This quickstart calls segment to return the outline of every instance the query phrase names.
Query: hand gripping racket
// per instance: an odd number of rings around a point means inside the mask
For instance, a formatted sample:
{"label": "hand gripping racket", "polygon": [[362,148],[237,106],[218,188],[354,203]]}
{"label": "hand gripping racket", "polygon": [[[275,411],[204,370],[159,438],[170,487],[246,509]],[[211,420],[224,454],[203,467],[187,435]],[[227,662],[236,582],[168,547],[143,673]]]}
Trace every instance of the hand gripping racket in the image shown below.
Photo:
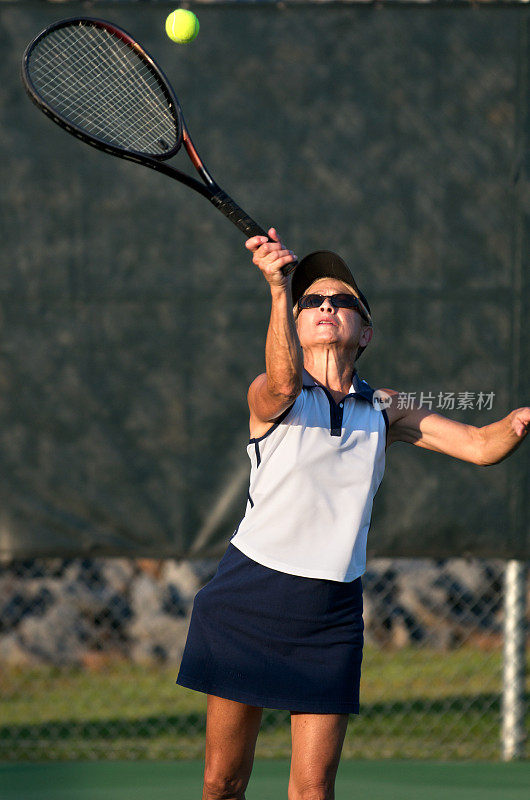
{"label": "hand gripping racket", "polygon": [[[258,235],[267,236],[266,232],[224,192],[214,180],[201,159],[187,130],[178,100],[166,77],[150,55],[128,33],[111,23],[96,19],[79,17],[57,21],[38,34],[28,46],[23,56],[22,75],[25,88],[33,102],[51,119],[69,133],[107,153],[142,164],[176,179],[205,197],[248,237]],[[182,143],[202,182],[169,165],[166,161],[178,153]],[[281,269],[286,276],[295,268],[296,263],[290,263]]]}

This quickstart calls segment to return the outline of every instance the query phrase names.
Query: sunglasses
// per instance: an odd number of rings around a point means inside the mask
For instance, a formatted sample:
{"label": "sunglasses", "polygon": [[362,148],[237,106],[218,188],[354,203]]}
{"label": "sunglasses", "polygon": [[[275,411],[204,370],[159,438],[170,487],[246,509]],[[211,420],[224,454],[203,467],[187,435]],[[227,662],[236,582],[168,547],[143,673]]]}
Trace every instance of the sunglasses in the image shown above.
{"label": "sunglasses", "polygon": [[326,298],[334,308],[349,308],[357,310],[367,323],[371,322],[363,305],[357,297],[351,294],[345,293],[339,293],[330,296],[317,294],[307,294],[302,296],[298,302],[298,307],[300,311],[304,309],[312,309],[319,308]]}

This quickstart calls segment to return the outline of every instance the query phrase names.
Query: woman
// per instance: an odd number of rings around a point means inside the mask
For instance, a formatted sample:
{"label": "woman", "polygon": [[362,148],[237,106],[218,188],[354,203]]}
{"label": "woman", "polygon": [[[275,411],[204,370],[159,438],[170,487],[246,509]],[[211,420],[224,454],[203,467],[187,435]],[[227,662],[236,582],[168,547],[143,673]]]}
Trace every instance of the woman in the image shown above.
{"label": "woman", "polygon": [[266,343],[266,372],[256,378],[249,388],[251,477],[246,511],[212,580],[197,593],[177,683],[207,693],[206,755],[203,800],[242,800],[249,780],[263,707],[291,710],[292,752],[288,800],[331,800],[350,712],[359,714],[359,686],[363,644],[362,583],[372,502],[384,472],[385,450],[393,441],[405,441],[478,464],[493,464],[503,459],[521,443],[530,425],[530,408],[518,409],[494,424],[478,429],[420,408],[399,409],[394,389],[375,391],[359,378],[354,363],[373,337],[370,305],[341,257],[324,250],[309,255],[286,277],[281,270],[296,259],[271,228],[268,237],[254,237],[246,243],[271,290],[271,314]]}

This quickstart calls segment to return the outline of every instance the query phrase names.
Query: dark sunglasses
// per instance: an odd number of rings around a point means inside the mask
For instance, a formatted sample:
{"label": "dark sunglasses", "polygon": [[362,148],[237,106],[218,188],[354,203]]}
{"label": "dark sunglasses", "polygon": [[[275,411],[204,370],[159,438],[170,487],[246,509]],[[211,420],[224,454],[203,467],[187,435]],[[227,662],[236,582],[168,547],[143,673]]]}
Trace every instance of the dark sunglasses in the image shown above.
{"label": "dark sunglasses", "polygon": [[329,296],[317,294],[307,294],[302,296],[298,302],[298,307],[300,311],[304,309],[312,309],[319,308],[326,298],[334,308],[349,308],[357,310],[364,319],[368,322],[370,321],[363,306],[357,297],[351,294],[345,293],[340,293]]}

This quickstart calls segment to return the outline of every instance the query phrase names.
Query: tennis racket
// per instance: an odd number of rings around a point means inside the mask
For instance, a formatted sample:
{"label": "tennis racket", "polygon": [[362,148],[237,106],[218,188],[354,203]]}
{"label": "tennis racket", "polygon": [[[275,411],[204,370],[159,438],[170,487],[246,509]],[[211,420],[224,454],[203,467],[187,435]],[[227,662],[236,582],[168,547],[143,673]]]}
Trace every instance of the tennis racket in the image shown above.
{"label": "tennis racket", "polygon": [[[23,84],[32,101],[51,119],[68,132],[90,145],[110,154],[136,162],[176,179],[206,198],[248,237],[267,234],[213,179],[199,155],[189,135],[177,97],[167,79],[152,57],[128,33],[111,23],[98,19],[80,17],[57,21],[38,34],[25,50],[22,66]],[[165,163],[178,153],[182,143],[201,181]],[[286,276],[295,268],[296,263],[290,263],[281,269]]]}

